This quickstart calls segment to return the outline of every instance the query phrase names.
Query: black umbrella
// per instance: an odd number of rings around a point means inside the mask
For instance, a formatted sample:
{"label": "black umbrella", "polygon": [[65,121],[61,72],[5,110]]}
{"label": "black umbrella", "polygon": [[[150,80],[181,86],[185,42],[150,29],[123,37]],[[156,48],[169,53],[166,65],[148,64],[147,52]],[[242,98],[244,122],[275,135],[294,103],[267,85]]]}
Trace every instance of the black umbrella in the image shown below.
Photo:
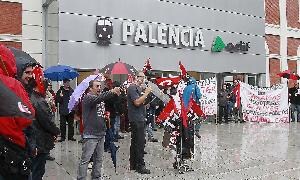
{"label": "black umbrella", "polygon": [[126,63],[121,62],[119,58],[119,61],[112,63],[111,63],[107,65],[99,71],[102,73],[109,74],[132,74],[132,75],[136,73],[137,71],[133,66]]}
{"label": "black umbrella", "polygon": [[30,119],[33,119],[33,115],[32,114],[29,110],[22,102],[20,98],[7,87],[0,81],[0,98],[2,102],[6,102],[0,104],[0,117],[12,117],[10,116],[17,117],[22,117]]}
{"label": "black umbrella", "polygon": [[22,62],[29,63],[35,65],[40,65],[36,60],[27,53],[19,49],[13,48],[14,47],[9,47],[9,48],[13,53],[17,62],[19,61]]}
{"label": "black umbrella", "polygon": [[38,65],[42,67],[36,60],[27,53],[19,49],[13,48],[14,47],[9,47],[10,51],[11,50],[15,57],[17,68],[18,73],[17,71],[18,76],[22,76],[21,75],[24,69],[21,69],[25,67],[24,65],[29,65],[34,66]]}

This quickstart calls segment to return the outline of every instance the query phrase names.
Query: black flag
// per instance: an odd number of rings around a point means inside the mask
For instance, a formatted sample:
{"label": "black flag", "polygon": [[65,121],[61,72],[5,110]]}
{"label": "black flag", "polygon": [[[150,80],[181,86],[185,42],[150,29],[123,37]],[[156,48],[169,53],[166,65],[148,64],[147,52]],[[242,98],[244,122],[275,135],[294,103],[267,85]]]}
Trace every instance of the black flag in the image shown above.
{"label": "black flag", "polygon": [[17,117],[22,117],[30,119],[32,119],[34,118],[28,107],[26,107],[19,97],[14,93],[7,87],[4,85],[2,81],[0,81],[0,99],[2,102],[0,105],[0,117],[12,117],[10,116]]}

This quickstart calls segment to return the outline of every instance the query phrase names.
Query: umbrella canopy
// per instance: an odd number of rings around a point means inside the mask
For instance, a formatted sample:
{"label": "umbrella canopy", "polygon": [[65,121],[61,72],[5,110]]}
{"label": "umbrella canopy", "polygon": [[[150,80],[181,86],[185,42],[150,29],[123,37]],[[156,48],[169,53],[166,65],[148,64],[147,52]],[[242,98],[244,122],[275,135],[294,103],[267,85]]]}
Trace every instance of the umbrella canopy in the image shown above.
{"label": "umbrella canopy", "polygon": [[70,97],[70,99],[68,105],[69,112],[71,112],[88,87],[89,87],[89,82],[93,80],[101,78],[102,77],[99,73],[99,75],[91,75],[84,79],[74,90],[74,91]]}
{"label": "umbrella canopy", "polygon": [[277,74],[278,76],[289,79],[295,80],[299,80],[300,78],[298,74],[297,76],[297,74],[290,71],[290,70],[286,70],[282,72]]}
{"label": "umbrella canopy", "polygon": [[21,77],[25,67],[27,67],[29,65],[34,66],[38,65],[38,66],[42,67],[36,60],[27,53],[19,49],[13,48],[14,47],[9,47],[10,51],[14,54],[15,59],[17,68],[17,75],[19,78]]}
{"label": "umbrella canopy", "polygon": [[137,71],[134,67],[128,64],[124,63],[119,60],[118,62],[112,63],[107,65],[99,71],[102,73],[109,74],[135,74]]}
{"label": "umbrella canopy", "polygon": [[52,66],[45,70],[44,72],[44,76],[48,79],[52,80],[53,81],[61,81],[65,79],[73,79],[79,76],[78,72],[71,67],[69,66],[62,65],[58,65],[56,66]]}
{"label": "umbrella canopy", "polygon": [[27,53],[19,49],[13,48],[14,47],[9,47],[10,51],[11,50],[15,57],[16,61],[17,64],[19,62],[17,61],[22,62],[29,63],[33,65],[33,66],[36,65],[40,65],[36,60]]}
{"label": "umbrella canopy", "polygon": [[18,117],[23,117],[28,119],[32,119],[34,118],[32,113],[29,111],[28,107],[26,107],[18,96],[14,93],[0,81],[0,99],[4,102],[6,102],[0,105],[0,117],[6,116],[5,117],[9,116]]}

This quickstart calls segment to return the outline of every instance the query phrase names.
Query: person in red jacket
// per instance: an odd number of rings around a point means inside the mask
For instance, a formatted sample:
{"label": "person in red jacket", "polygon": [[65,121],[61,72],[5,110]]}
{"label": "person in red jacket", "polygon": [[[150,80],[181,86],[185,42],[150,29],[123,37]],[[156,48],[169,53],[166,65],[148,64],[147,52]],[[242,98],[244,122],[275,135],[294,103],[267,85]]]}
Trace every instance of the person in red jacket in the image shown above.
{"label": "person in red jacket", "polygon": [[[27,180],[30,172],[28,156],[26,149],[26,138],[23,130],[27,127],[32,124],[32,120],[24,118],[18,117],[0,117],[0,179],[16,179],[21,180],[25,179]],[[23,86],[19,81],[14,78],[17,72],[16,64],[14,56],[10,50],[4,46],[0,44],[0,80],[13,92],[19,97],[28,108],[30,112],[35,113],[27,93]],[[5,106],[5,103],[0,104]],[[14,163],[7,163],[12,162]]]}

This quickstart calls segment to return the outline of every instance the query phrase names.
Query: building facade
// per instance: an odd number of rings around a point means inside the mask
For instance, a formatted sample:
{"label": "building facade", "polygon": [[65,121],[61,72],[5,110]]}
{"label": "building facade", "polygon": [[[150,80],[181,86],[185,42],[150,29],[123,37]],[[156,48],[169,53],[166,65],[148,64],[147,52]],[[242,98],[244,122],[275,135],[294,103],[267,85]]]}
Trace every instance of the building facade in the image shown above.
{"label": "building facade", "polygon": [[281,81],[277,74],[282,71],[288,69],[299,74],[300,72],[299,64],[300,50],[299,48],[300,44],[300,31],[299,6],[300,0],[265,0],[266,26],[266,40],[267,68],[268,74],[270,85],[278,83]]}
{"label": "building facade", "polygon": [[[0,1],[1,5],[11,5],[18,6],[19,17],[19,21],[9,20],[18,23],[19,32],[9,31],[0,31],[0,41],[8,45],[18,46],[29,53],[46,67],[58,64],[66,64],[82,70],[100,68],[109,63],[117,61],[119,58],[125,62],[133,65],[140,70],[146,59],[151,57],[151,65],[155,70],[178,71],[178,61],[182,61],[186,68],[198,76],[199,72],[204,73],[226,73],[230,75],[239,74],[243,76],[246,82],[248,74],[256,78],[256,84],[265,85],[265,73],[269,73],[272,78],[272,72],[267,67],[275,64],[266,60],[265,46],[268,42],[265,38],[265,16],[263,0],[254,0],[250,2],[246,0],[233,0],[229,1],[215,0],[208,1],[188,0],[150,0],[146,1],[136,0],[91,0],[87,1],[83,0],[8,0]],[[106,18],[112,23],[113,31],[109,46],[104,46],[100,44],[96,28],[102,24],[97,21]],[[219,52],[212,50],[220,45],[219,37],[225,45]],[[267,55],[273,57],[274,52]],[[267,35],[267,39],[272,39],[272,38]],[[4,27],[0,26],[0,30]]]}

